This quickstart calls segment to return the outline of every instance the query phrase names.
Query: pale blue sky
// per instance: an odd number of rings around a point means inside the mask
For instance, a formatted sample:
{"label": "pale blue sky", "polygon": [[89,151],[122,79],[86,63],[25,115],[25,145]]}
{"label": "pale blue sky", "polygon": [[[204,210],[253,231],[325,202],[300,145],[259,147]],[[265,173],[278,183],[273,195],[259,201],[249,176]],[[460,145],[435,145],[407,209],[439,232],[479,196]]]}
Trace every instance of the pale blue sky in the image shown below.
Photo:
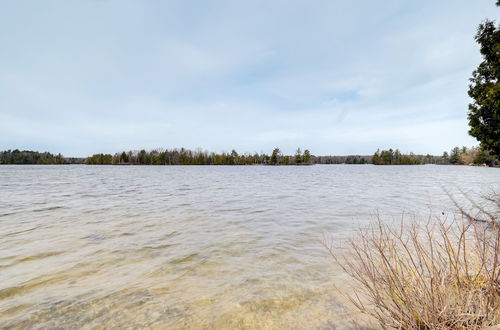
{"label": "pale blue sky", "polygon": [[384,1],[123,1],[29,1],[17,0],[0,2],[0,149],[30,149],[63,153],[68,156],[82,156],[98,152],[114,152],[123,150],[182,147],[214,151],[269,152],[276,145],[289,154],[297,147],[308,148],[315,154],[371,154],[378,148],[398,148],[404,152],[440,154],[456,145],[472,146],[478,143],[467,134],[468,79],[481,58],[473,37],[478,24],[485,18],[496,19],[499,14],[493,0],[423,1],[388,0]]}

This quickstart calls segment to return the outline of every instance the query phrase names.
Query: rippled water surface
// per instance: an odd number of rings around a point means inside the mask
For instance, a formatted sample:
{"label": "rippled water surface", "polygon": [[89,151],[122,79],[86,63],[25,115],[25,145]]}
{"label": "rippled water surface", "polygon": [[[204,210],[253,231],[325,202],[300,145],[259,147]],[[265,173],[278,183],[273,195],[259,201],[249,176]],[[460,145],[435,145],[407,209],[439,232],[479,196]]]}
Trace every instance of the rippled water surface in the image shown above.
{"label": "rippled water surface", "polygon": [[226,166],[154,166],[0,166],[0,327],[29,328],[99,328],[103,327],[202,328],[345,328],[353,314],[344,306],[333,286],[342,284],[345,279],[320,243],[325,235],[339,240],[350,235],[353,228],[367,222],[377,212],[388,219],[409,212],[426,217],[430,213],[451,212],[451,203],[444,190],[456,191],[458,187],[471,195],[500,187],[500,169],[458,166],[424,166],[318,165],[300,167]]}

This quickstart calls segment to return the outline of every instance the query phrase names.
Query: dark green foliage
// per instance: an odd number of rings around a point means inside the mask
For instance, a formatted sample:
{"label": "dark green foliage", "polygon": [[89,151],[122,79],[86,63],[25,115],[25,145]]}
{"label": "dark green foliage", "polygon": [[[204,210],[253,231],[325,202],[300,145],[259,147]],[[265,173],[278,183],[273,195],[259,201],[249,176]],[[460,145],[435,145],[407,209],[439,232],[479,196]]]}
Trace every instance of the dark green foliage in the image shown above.
{"label": "dark green foliage", "polygon": [[449,161],[451,164],[462,164],[461,159],[461,157],[460,157],[462,153],[461,150],[457,147],[456,147],[452,149],[451,152],[450,156]]}
{"label": "dark green foliage", "polygon": [[120,156],[119,162],[122,163],[128,163],[129,159],[129,157],[127,153],[123,152],[122,153]]}
{"label": "dark green foliage", "polygon": [[442,163],[438,160],[443,157],[430,156],[429,154],[425,155],[417,155],[413,153],[403,154],[398,150],[389,149],[389,150],[376,151],[372,158],[372,163],[375,165],[410,165],[431,164],[435,164]]}
{"label": "dark green foliage", "polygon": [[239,154],[233,149],[229,157],[229,165],[235,165],[239,163],[240,159]]}
{"label": "dark green foliage", "polygon": [[304,149],[303,159],[302,159],[305,164],[309,164],[311,160],[311,155],[309,150],[307,148],[305,151]]}
{"label": "dark green foliage", "polygon": [[439,164],[444,165],[451,164],[460,165],[464,164],[469,165],[481,165],[485,164],[489,166],[495,166],[499,161],[488,151],[481,148],[474,147],[470,148],[464,147],[454,147],[449,154],[446,150],[442,156],[424,155],[417,155],[412,153],[408,154],[401,154],[396,148],[395,152],[391,149],[387,150],[377,150],[372,158],[372,163],[376,165],[408,165],[431,164]]}
{"label": "dark green foliage", "polygon": [[40,152],[24,150],[22,151],[17,149],[13,150],[9,150],[0,152],[0,164],[45,164],[43,165],[57,164],[81,163],[83,159],[76,158],[72,158],[66,159],[60,154],[55,155],[48,152]]}
{"label": "dark green foliage", "polygon": [[345,161],[346,164],[366,164],[369,162],[364,158],[366,157],[356,156],[347,156],[346,160]]}
{"label": "dark green foliage", "polygon": [[298,164],[302,163],[303,159],[302,158],[302,152],[300,148],[299,147],[296,151],[294,159],[296,164]]}
{"label": "dark green foliage", "polygon": [[[144,150],[115,153],[115,155],[105,154],[96,154],[86,159],[84,163],[95,165],[107,165],[111,164],[116,165],[252,165],[256,164],[275,165],[297,165],[296,158],[291,156],[283,156],[279,148],[275,148],[270,156],[265,154],[239,154],[234,150],[229,153],[211,153],[201,150],[193,151],[182,148],[180,149],[167,150],[159,149],[148,151]],[[306,158],[310,160],[304,163],[301,157],[300,164],[311,163],[312,157],[308,150]]]}
{"label": "dark green foliage", "polygon": [[270,158],[270,165],[275,165],[279,164],[279,163],[281,156],[281,152],[279,148],[275,148],[272,153],[271,157]]}
{"label": "dark green foliage", "polygon": [[493,155],[492,156],[488,150],[479,149],[474,158],[474,164],[491,166],[495,166],[498,162],[498,161]]}
{"label": "dark green foliage", "polygon": [[113,155],[99,153],[86,158],[65,158],[61,154],[55,155],[46,152],[42,153],[33,151],[9,150],[0,152],[0,164],[78,164],[101,165],[253,165],[257,164],[264,165],[299,165],[322,164],[358,164],[395,165],[431,164],[473,164],[494,166],[499,163],[490,151],[480,148],[454,147],[449,156],[447,151],[442,156],[402,154],[397,149],[379,150],[372,156],[349,155],[345,156],[312,156],[307,148],[303,153],[299,147],[294,156],[282,154],[279,148],[275,148],[270,156],[262,153],[246,154],[239,154],[234,150],[229,153],[211,153],[201,150],[193,151],[182,148],[170,150],[159,149],[148,151],[144,150],[136,151],[120,152]]}
{"label": "dark green foliage", "polygon": [[315,164],[366,164],[371,163],[373,157],[369,155],[364,156],[356,155],[350,155],[346,156],[311,156],[311,162]]}
{"label": "dark green foliage", "polygon": [[[468,93],[473,100],[469,105],[469,109],[468,116],[470,129],[469,134],[475,137],[480,143],[482,148],[490,151],[493,155],[500,156],[500,26],[495,26],[494,22],[487,20],[479,25],[475,39],[480,46],[480,50],[483,60],[472,74],[471,82]],[[497,1],[497,6],[500,6],[500,1]]]}
{"label": "dark green foliage", "polygon": [[111,165],[112,163],[113,156],[109,154],[104,154],[100,153],[102,154],[95,154],[85,160],[85,164],[90,165]]}
{"label": "dark green foliage", "polygon": [[448,152],[444,151],[446,152],[443,152],[443,154],[441,158],[442,158],[441,161],[443,163],[449,163],[449,156]]}

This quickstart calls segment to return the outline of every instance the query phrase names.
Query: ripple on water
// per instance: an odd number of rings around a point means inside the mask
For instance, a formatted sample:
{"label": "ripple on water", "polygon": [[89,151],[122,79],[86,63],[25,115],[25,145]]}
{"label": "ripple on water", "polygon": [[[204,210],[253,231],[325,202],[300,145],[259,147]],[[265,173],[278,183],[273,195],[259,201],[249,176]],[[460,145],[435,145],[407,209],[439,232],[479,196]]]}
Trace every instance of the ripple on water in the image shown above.
{"label": "ripple on water", "polygon": [[164,167],[26,166],[20,167],[0,166],[0,271],[0,325],[9,328],[170,328],[174,329],[279,328],[345,328],[354,315],[334,289],[334,285],[345,285],[346,280],[320,244],[325,235],[342,238],[378,211],[382,217],[393,217],[407,210],[424,213],[437,204],[440,213],[454,207],[440,186],[455,187],[457,182],[469,191],[480,193],[500,186],[500,172],[496,169],[439,166],[429,167],[322,166],[300,167]]}

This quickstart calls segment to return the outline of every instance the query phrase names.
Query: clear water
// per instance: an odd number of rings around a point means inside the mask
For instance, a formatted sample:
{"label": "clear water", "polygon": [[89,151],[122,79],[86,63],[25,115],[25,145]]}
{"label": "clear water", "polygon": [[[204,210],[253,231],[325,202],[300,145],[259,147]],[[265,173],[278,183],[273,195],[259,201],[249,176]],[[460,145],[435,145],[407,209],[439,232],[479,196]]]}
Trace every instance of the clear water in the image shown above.
{"label": "clear water", "polygon": [[473,196],[500,187],[500,169],[459,166],[422,166],[318,165],[298,167],[232,166],[160,166],[0,166],[0,327],[27,328],[141,328],[314,328],[347,327],[353,315],[333,288],[344,283],[346,278],[332,262],[321,243],[325,235],[339,240],[350,235],[353,228],[368,222],[376,212],[386,219],[400,217],[403,212],[422,217],[452,212],[452,204],[444,190],[455,192],[459,189]]}

